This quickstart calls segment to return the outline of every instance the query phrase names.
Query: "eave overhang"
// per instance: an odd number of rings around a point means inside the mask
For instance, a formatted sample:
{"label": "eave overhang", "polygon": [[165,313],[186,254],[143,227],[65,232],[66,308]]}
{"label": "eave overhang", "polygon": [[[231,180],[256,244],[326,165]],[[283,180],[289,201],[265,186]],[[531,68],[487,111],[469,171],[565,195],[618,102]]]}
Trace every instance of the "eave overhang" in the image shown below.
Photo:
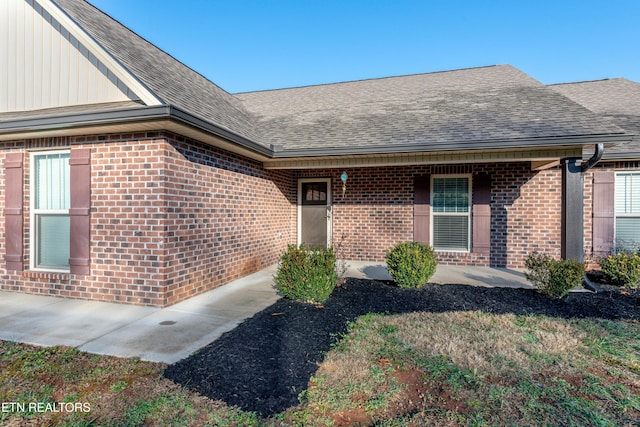
{"label": "eave overhang", "polygon": [[640,151],[632,151],[620,153],[615,153],[607,154],[605,150],[605,154],[600,162],[626,161],[640,161]]}
{"label": "eave overhang", "polygon": [[606,135],[583,135],[552,137],[530,138],[496,139],[492,140],[427,142],[406,144],[392,144],[355,147],[342,147],[287,149],[275,149],[273,157],[278,158],[303,157],[316,157],[327,156],[380,154],[393,153],[407,153],[464,150],[471,148],[476,149],[518,149],[525,148],[582,145],[591,145],[599,143],[613,145],[631,140],[632,135],[626,134],[608,134]]}
{"label": "eave overhang", "polygon": [[609,135],[589,135],[564,137],[499,140],[486,140],[471,142],[433,142],[420,144],[330,148],[289,150],[276,148],[272,158],[264,163],[266,169],[276,169],[338,168],[343,167],[389,166],[428,164],[484,163],[522,161],[530,162],[533,170],[540,170],[556,166],[562,158],[580,158],[584,147],[602,143],[607,147],[630,141],[633,136],[626,134],[611,134]]}
{"label": "eave overhang", "polygon": [[393,166],[439,164],[486,163],[509,162],[531,162],[533,169],[540,169],[554,166],[561,158],[578,157],[582,154],[582,146],[559,146],[554,148],[544,147],[525,149],[475,149],[440,151],[403,153],[371,154],[334,156],[285,158],[269,160],[263,163],[266,169],[302,169]]}
{"label": "eave overhang", "polygon": [[307,148],[285,149],[279,146],[259,144],[174,106],[160,105],[39,116],[14,118],[0,122],[0,141],[17,140],[36,138],[141,132],[168,131],[212,145],[262,162],[266,169],[297,169],[387,166],[430,164],[526,161],[531,162],[532,168],[538,170],[553,166],[560,158],[581,157],[583,147],[601,143],[609,146],[631,141],[633,134],[584,135],[548,138],[498,139],[495,140],[430,142],[410,144],[392,144],[376,146]]}
{"label": "eave overhang", "polygon": [[169,105],[147,107],[138,107],[122,109],[36,117],[16,118],[9,121],[0,121],[0,141],[50,137],[161,131],[168,131],[204,142],[217,147],[260,161],[268,160],[272,154],[271,148],[261,145],[191,114],[177,107]]}

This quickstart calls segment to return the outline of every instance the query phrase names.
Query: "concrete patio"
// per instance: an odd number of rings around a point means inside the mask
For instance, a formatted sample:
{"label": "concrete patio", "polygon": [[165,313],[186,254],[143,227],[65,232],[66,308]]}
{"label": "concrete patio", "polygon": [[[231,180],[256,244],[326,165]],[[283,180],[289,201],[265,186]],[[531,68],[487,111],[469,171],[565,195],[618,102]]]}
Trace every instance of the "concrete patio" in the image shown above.
{"label": "concrete patio", "polygon": [[[166,308],[146,307],[6,292],[0,292],[0,339],[44,346],[61,345],[75,347],[82,351],[124,357],[137,357],[144,360],[172,363],[186,357],[238,325],[244,320],[274,303],[279,297],[273,287],[272,277],[277,270],[274,265],[256,273],[211,291]],[[521,271],[480,267],[441,266],[437,270],[430,282],[465,284],[480,286],[523,287],[531,288]],[[391,280],[383,263],[372,263],[351,261],[345,277],[365,278],[383,280]]]}
{"label": "concrete patio", "polygon": [[[464,284],[478,286],[519,288],[534,288],[526,279],[523,271],[511,269],[483,267],[455,266],[447,265],[438,265],[436,272],[430,281],[431,283],[444,284]],[[388,272],[384,263],[374,263],[358,261],[348,261],[349,266],[346,275],[348,277],[373,279],[376,280],[392,280]]]}

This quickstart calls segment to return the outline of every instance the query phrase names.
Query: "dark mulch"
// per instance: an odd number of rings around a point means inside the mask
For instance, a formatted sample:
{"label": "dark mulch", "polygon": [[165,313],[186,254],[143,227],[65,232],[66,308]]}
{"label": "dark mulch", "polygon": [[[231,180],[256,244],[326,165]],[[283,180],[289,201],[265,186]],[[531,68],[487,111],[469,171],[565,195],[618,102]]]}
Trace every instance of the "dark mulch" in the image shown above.
{"label": "dark mulch", "polygon": [[537,314],[565,318],[640,319],[640,291],[622,292],[618,289],[608,288],[602,293],[572,293],[562,300],[549,299],[533,290],[501,288],[487,288],[462,285],[428,285],[421,289],[400,289],[388,283],[367,280],[349,279],[344,285],[336,290],[322,308],[282,299],[246,321],[188,358],[169,366],[165,373],[166,377],[204,395],[265,416],[273,415],[298,404],[298,394],[304,390],[325,354],[347,329],[347,323],[366,313],[404,313],[418,311],[440,312],[480,310],[497,314]]}

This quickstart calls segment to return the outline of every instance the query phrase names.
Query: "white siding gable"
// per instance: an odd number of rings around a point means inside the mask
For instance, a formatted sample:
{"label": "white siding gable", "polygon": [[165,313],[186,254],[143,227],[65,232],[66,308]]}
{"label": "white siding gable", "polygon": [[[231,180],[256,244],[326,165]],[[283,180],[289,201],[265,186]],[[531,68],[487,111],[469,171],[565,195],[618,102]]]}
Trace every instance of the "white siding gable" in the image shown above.
{"label": "white siding gable", "polygon": [[135,100],[139,98],[117,75],[122,75],[122,71],[109,67],[96,56],[95,45],[91,49],[77,38],[70,29],[53,16],[36,0],[1,0],[0,5],[0,25],[3,35],[0,39],[0,112],[26,111],[66,106]]}

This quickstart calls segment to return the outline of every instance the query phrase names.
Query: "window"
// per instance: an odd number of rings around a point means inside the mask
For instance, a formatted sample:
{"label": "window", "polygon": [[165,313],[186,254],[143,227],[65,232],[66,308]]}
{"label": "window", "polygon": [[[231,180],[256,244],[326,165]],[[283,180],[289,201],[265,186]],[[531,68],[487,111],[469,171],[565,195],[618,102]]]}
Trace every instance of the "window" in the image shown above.
{"label": "window", "polygon": [[470,176],[435,176],[432,180],[432,222],[432,245],[436,250],[445,251],[469,251],[470,235]]}
{"label": "window", "polygon": [[38,269],[61,271],[69,271],[70,237],[70,219],[69,215],[70,201],[70,179],[69,152],[47,152],[45,153],[33,153],[31,163],[31,268]]}
{"label": "window", "polygon": [[616,174],[615,187],[615,244],[617,249],[637,249],[640,245],[640,172],[625,172]]}
{"label": "window", "polygon": [[302,203],[304,205],[327,205],[327,182],[308,182],[306,183],[302,183],[302,192],[303,196]]}

